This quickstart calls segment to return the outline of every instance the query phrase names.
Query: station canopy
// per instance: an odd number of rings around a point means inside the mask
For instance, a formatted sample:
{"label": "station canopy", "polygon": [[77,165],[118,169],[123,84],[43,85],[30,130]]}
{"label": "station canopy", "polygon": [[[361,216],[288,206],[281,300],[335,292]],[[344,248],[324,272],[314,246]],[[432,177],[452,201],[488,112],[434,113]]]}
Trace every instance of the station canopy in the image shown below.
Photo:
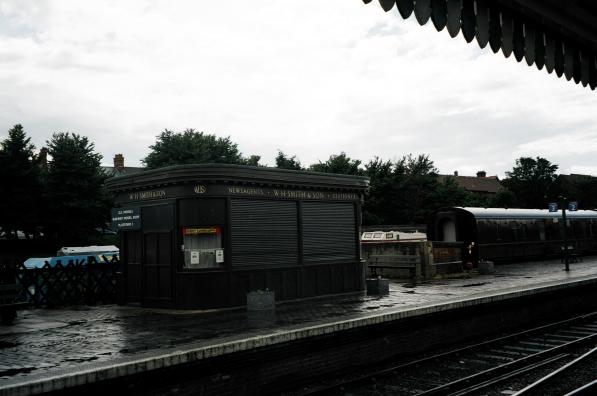
{"label": "station canopy", "polygon": [[[506,58],[512,56],[519,62],[524,61],[530,66],[535,65],[540,71],[544,68],[548,72],[594,89],[597,85],[597,1],[592,0],[396,0],[379,0],[381,7],[387,12],[395,7],[404,20],[413,14],[421,26],[431,21],[438,31],[446,28],[451,37],[456,37],[460,31],[467,42],[475,40],[482,49],[489,45],[494,54],[501,51]],[[362,0],[367,4],[373,0]]]}

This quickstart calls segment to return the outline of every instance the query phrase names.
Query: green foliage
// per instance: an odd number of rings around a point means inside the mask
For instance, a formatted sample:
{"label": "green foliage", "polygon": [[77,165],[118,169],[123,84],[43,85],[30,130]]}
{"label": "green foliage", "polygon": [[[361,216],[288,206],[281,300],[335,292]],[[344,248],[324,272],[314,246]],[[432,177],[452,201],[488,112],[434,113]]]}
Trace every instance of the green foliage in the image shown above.
{"label": "green foliage", "polygon": [[365,201],[363,219],[364,224],[417,224],[425,223],[429,214],[434,210],[442,206],[461,205],[468,194],[452,180],[448,180],[443,185],[437,181],[437,170],[427,155],[421,155],[415,156],[409,155],[403,157],[394,163],[390,161],[384,161],[377,157],[365,165],[365,175],[370,178],[370,189],[369,194]]}
{"label": "green foliage", "polygon": [[317,164],[312,164],[309,168],[309,170],[318,172],[354,175],[363,175],[364,171],[360,168],[361,162],[360,160],[354,160],[347,156],[345,152],[342,152],[338,155],[331,155],[327,161],[322,163],[321,161]]}
{"label": "green foliage", "polygon": [[569,201],[577,201],[579,205],[579,209],[593,209],[597,208],[597,177],[585,175],[573,175],[560,175],[556,183],[557,187],[554,197],[564,197]]}
{"label": "green foliage", "polygon": [[488,207],[505,208],[513,208],[517,207],[517,199],[513,192],[505,188],[498,191],[496,195],[489,201]]}
{"label": "green foliage", "polygon": [[399,193],[397,213],[397,220],[401,221],[400,223],[418,224],[426,222],[429,214],[438,207],[443,205],[437,202],[436,193],[438,186],[438,173],[433,163],[427,155],[418,155],[416,158],[409,154],[398,161],[395,166],[396,182]]}
{"label": "green foliage", "polygon": [[259,163],[261,156],[257,155],[251,155],[250,157],[242,159],[241,162],[241,164],[251,166],[261,166]]}
{"label": "green foliage", "polygon": [[16,230],[24,231],[27,237],[37,234],[39,210],[39,205],[41,198],[40,171],[34,151],[35,147],[30,142],[30,138],[27,137],[22,125],[17,124],[8,131],[8,138],[0,143],[0,183],[2,190],[0,197],[0,227],[5,234],[7,238],[16,238]]}
{"label": "green foliage", "polygon": [[181,133],[177,133],[167,129],[157,136],[155,144],[150,146],[151,151],[143,161],[148,169],[152,169],[166,166],[187,164],[218,163],[249,165],[257,166],[261,156],[251,156],[248,158],[244,158],[238,149],[237,144],[232,142],[229,137],[223,138],[219,138],[214,135],[202,132],[198,132],[193,129],[187,129]]}
{"label": "green foliage", "polygon": [[68,133],[55,133],[47,143],[51,160],[48,171],[45,195],[46,211],[46,232],[59,240],[60,243],[74,245],[87,243],[93,238],[95,228],[103,226],[109,217],[109,211],[112,206],[104,187],[104,182],[107,177],[100,165],[101,155],[94,152],[94,144],[89,142],[88,137]]}
{"label": "green foliage", "polygon": [[556,172],[558,165],[552,164],[546,159],[539,157],[535,159],[528,157],[522,157],[516,160],[516,164],[510,172],[506,172],[507,179],[502,182],[516,197],[519,206],[525,208],[545,208],[547,199],[552,199],[555,192],[555,181],[557,177]]}
{"label": "green foliage", "polygon": [[378,157],[376,157],[365,165],[365,175],[369,177],[370,181],[370,189],[363,210],[363,224],[391,224],[394,218],[395,206],[393,201],[398,192],[394,183],[394,164],[390,161],[384,161]]}
{"label": "green foliage", "polygon": [[575,195],[569,194],[568,197],[572,199],[576,199],[581,206],[582,204],[581,209],[597,209],[597,177],[585,177],[577,183],[577,191]]}
{"label": "green foliage", "polygon": [[300,162],[295,156],[289,157],[285,155],[282,151],[278,150],[278,153],[275,159],[277,168],[295,170],[304,170]]}
{"label": "green foliage", "polygon": [[485,200],[478,198],[473,194],[467,192],[464,188],[460,187],[453,176],[447,176],[443,183],[438,183],[433,201],[433,206],[434,210],[441,207],[458,206],[485,206],[483,202]]}

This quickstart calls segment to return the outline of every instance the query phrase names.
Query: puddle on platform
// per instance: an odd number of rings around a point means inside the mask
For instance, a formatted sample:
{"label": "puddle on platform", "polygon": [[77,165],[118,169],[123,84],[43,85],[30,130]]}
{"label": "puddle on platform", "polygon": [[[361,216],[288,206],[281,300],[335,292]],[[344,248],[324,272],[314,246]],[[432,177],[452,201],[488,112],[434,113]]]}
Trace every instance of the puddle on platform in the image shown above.
{"label": "puddle on platform", "polygon": [[481,286],[491,283],[489,282],[481,282],[477,283],[474,283],[462,285],[461,287],[470,287]]}
{"label": "puddle on platform", "polygon": [[11,377],[20,374],[26,374],[36,370],[36,367],[21,367],[17,368],[12,368],[5,370],[0,371],[0,377]]}
{"label": "puddle on platform", "polygon": [[16,347],[20,344],[16,343],[13,343],[4,341],[0,341],[0,349],[7,348],[11,348]]}
{"label": "puddle on platform", "polygon": [[83,363],[93,361],[98,359],[98,357],[96,356],[90,356],[88,357],[74,358],[70,358],[64,359],[64,362],[68,362]]}
{"label": "puddle on platform", "polygon": [[119,349],[119,353],[124,354],[130,354],[139,352],[144,351],[146,351],[150,349],[149,346],[145,345],[146,346],[141,346],[133,348],[124,348],[120,350]]}

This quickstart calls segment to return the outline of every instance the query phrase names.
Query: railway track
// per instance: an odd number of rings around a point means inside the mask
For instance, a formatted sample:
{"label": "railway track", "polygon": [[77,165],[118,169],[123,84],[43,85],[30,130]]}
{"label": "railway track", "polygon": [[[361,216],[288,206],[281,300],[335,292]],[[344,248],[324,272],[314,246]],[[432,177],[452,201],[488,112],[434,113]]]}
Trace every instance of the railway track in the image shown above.
{"label": "railway track", "polygon": [[579,370],[589,372],[596,373],[597,353],[597,346],[581,356],[560,367],[533,383],[514,394],[514,396],[519,396],[544,395],[556,392],[559,394],[570,396],[593,395],[597,394],[597,373],[589,377],[575,378],[575,371]]}
{"label": "railway track", "polygon": [[[575,360],[575,355],[581,350],[595,346],[597,341],[597,312],[570,319],[486,341],[412,361],[391,365],[349,378],[341,378],[313,384],[298,391],[284,393],[288,395],[349,395],[354,396],[395,395],[469,395],[495,388],[501,384],[523,376],[531,376],[537,373],[553,372],[550,375],[520,391],[520,396],[555,394],[561,395],[574,391],[580,392],[573,395],[597,394],[597,383],[590,383],[597,378],[595,367],[596,354],[595,349]],[[546,393],[545,389],[553,389],[555,383],[569,373],[592,360],[592,371],[595,377],[578,387],[566,390],[562,389],[562,393]]]}

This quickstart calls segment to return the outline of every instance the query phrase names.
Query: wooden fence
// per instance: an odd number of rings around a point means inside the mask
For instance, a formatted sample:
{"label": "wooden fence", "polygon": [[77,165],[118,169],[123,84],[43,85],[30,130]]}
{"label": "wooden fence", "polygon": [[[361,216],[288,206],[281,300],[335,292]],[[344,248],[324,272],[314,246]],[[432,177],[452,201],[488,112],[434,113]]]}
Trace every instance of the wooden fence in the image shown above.
{"label": "wooden fence", "polygon": [[3,260],[0,264],[0,270],[3,274],[1,283],[8,284],[14,283],[17,290],[17,301],[26,302],[35,307],[51,307],[80,304],[106,304],[118,302],[119,293],[117,281],[120,270],[120,262],[116,256],[98,263],[94,256],[90,256],[85,260],[70,260],[65,263],[59,262],[52,266],[47,260],[41,268],[26,268],[21,260]]}
{"label": "wooden fence", "polygon": [[463,271],[462,260],[462,256],[463,244],[460,242],[439,242],[435,241],[433,244],[433,255],[437,274],[445,274],[459,272]]}

